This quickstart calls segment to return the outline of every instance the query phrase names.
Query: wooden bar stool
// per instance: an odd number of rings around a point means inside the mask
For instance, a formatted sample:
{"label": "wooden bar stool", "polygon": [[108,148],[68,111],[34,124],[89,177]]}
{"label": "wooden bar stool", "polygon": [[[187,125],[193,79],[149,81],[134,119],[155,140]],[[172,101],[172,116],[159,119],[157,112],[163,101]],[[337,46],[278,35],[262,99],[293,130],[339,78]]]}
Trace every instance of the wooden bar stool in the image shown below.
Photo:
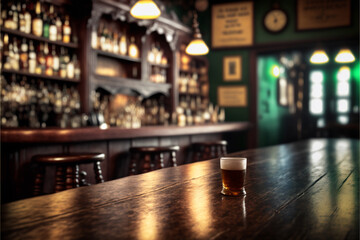
{"label": "wooden bar stool", "polygon": [[129,166],[129,175],[133,175],[137,174],[144,173],[158,169],[164,168],[164,154],[168,152],[170,156],[169,161],[171,166],[177,166],[176,157],[176,153],[180,150],[180,146],[167,146],[165,147],[134,147],[130,148],[131,158]]}
{"label": "wooden bar stool", "polygon": [[227,141],[223,140],[219,141],[209,142],[203,142],[193,143],[192,146],[192,162],[194,162],[211,159],[216,158],[223,156],[228,153],[227,152]]}
{"label": "wooden bar stool", "polygon": [[[65,190],[82,186],[79,182],[79,164],[88,164],[93,163],[94,167],[95,177],[96,183],[100,183],[104,182],[100,165],[100,162],[105,159],[105,154],[101,153],[74,153],[70,154],[60,154],[38,155],[33,156],[32,159],[33,162],[38,164],[38,171],[36,175],[33,194],[34,196],[39,195],[43,193],[43,186],[44,182],[45,168],[49,166],[56,166],[55,181],[55,192],[59,192]],[[89,185],[84,183],[83,185]]]}

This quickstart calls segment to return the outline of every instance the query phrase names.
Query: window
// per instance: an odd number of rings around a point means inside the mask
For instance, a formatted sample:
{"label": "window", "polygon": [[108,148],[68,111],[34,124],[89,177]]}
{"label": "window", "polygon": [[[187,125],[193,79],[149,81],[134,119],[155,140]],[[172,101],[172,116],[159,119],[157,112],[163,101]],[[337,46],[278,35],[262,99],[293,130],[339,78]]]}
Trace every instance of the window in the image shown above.
{"label": "window", "polygon": [[342,66],[339,70],[337,74],[337,78],[336,95],[337,99],[336,102],[336,111],[338,115],[337,120],[340,124],[346,124],[349,122],[349,118],[348,114],[350,111],[350,74],[350,68],[346,66]]}
{"label": "window", "polygon": [[312,71],[310,74],[310,113],[314,115],[322,115],[324,112],[324,91],[323,87],[324,75],[322,71],[321,71],[315,70],[317,71]]}

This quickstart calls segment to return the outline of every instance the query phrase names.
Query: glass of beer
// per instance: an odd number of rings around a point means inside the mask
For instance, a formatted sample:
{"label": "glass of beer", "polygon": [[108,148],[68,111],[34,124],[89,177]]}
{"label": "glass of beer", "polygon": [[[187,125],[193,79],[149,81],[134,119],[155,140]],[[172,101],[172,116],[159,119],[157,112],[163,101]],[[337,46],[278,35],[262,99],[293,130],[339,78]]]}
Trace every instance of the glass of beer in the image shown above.
{"label": "glass of beer", "polygon": [[221,193],[225,195],[234,196],[241,196],[246,194],[244,187],[246,174],[247,162],[247,158],[231,157],[221,157],[220,160],[220,166],[222,178],[222,189]]}

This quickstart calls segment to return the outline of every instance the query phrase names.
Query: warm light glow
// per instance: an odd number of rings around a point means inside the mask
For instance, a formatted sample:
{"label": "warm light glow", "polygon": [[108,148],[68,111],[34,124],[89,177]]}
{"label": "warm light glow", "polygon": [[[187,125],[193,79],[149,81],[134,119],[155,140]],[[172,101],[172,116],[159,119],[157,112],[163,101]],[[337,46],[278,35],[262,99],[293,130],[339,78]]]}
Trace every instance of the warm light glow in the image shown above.
{"label": "warm light glow", "polygon": [[337,55],[336,54],[335,61],[338,63],[350,63],[355,61],[355,58],[353,54],[350,49],[341,49]]}
{"label": "warm light glow", "polygon": [[274,77],[279,77],[280,75],[280,69],[276,64],[272,69],[272,73]]}
{"label": "warm light glow", "polygon": [[328,62],[329,60],[329,59],[325,51],[323,50],[316,50],[312,55],[310,59],[310,62],[314,64],[323,64]]}
{"label": "warm light glow", "polygon": [[157,5],[151,0],[140,0],[136,2],[132,8],[131,7],[130,13],[134,18],[143,19],[155,19],[159,17],[161,13],[161,12]]}
{"label": "warm light glow", "polygon": [[347,116],[338,116],[338,122],[341,124],[348,124],[349,120],[349,117]]}
{"label": "warm light glow", "polygon": [[193,39],[186,48],[186,53],[190,55],[204,55],[208,53],[209,51],[209,49],[206,44],[202,39]]}

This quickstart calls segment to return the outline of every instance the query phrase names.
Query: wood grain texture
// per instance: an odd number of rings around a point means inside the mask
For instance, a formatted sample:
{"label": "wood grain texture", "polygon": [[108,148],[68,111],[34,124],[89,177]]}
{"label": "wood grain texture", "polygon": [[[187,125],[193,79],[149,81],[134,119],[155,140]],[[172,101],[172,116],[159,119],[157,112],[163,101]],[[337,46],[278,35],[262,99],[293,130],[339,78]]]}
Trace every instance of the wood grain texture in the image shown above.
{"label": "wood grain texture", "polygon": [[219,168],[219,158],[150,172],[145,174],[128,177],[95,185],[10,203],[2,206],[2,239],[242,239],[359,239],[359,140],[335,139],[314,139],[289,144],[250,150],[227,155],[248,157],[248,165],[245,188],[247,193],[246,197],[226,197],[221,195],[221,176]]}
{"label": "wood grain texture", "polygon": [[73,129],[61,129],[57,128],[37,129],[1,129],[1,141],[4,143],[16,143],[20,142],[25,143],[64,143],[88,141],[96,141],[105,140],[124,139],[141,138],[158,136],[156,137],[176,136],[202,134],[220,133],[227,132],[248,130],[252,125],[248,122],[238,122],[234,123],[210,124],[181,127],[175,126],[158,126],[144,127],[136,129],[125,129],[116,127],[112,127],[107,129],[101,129],[97,127],[88,127]]}

